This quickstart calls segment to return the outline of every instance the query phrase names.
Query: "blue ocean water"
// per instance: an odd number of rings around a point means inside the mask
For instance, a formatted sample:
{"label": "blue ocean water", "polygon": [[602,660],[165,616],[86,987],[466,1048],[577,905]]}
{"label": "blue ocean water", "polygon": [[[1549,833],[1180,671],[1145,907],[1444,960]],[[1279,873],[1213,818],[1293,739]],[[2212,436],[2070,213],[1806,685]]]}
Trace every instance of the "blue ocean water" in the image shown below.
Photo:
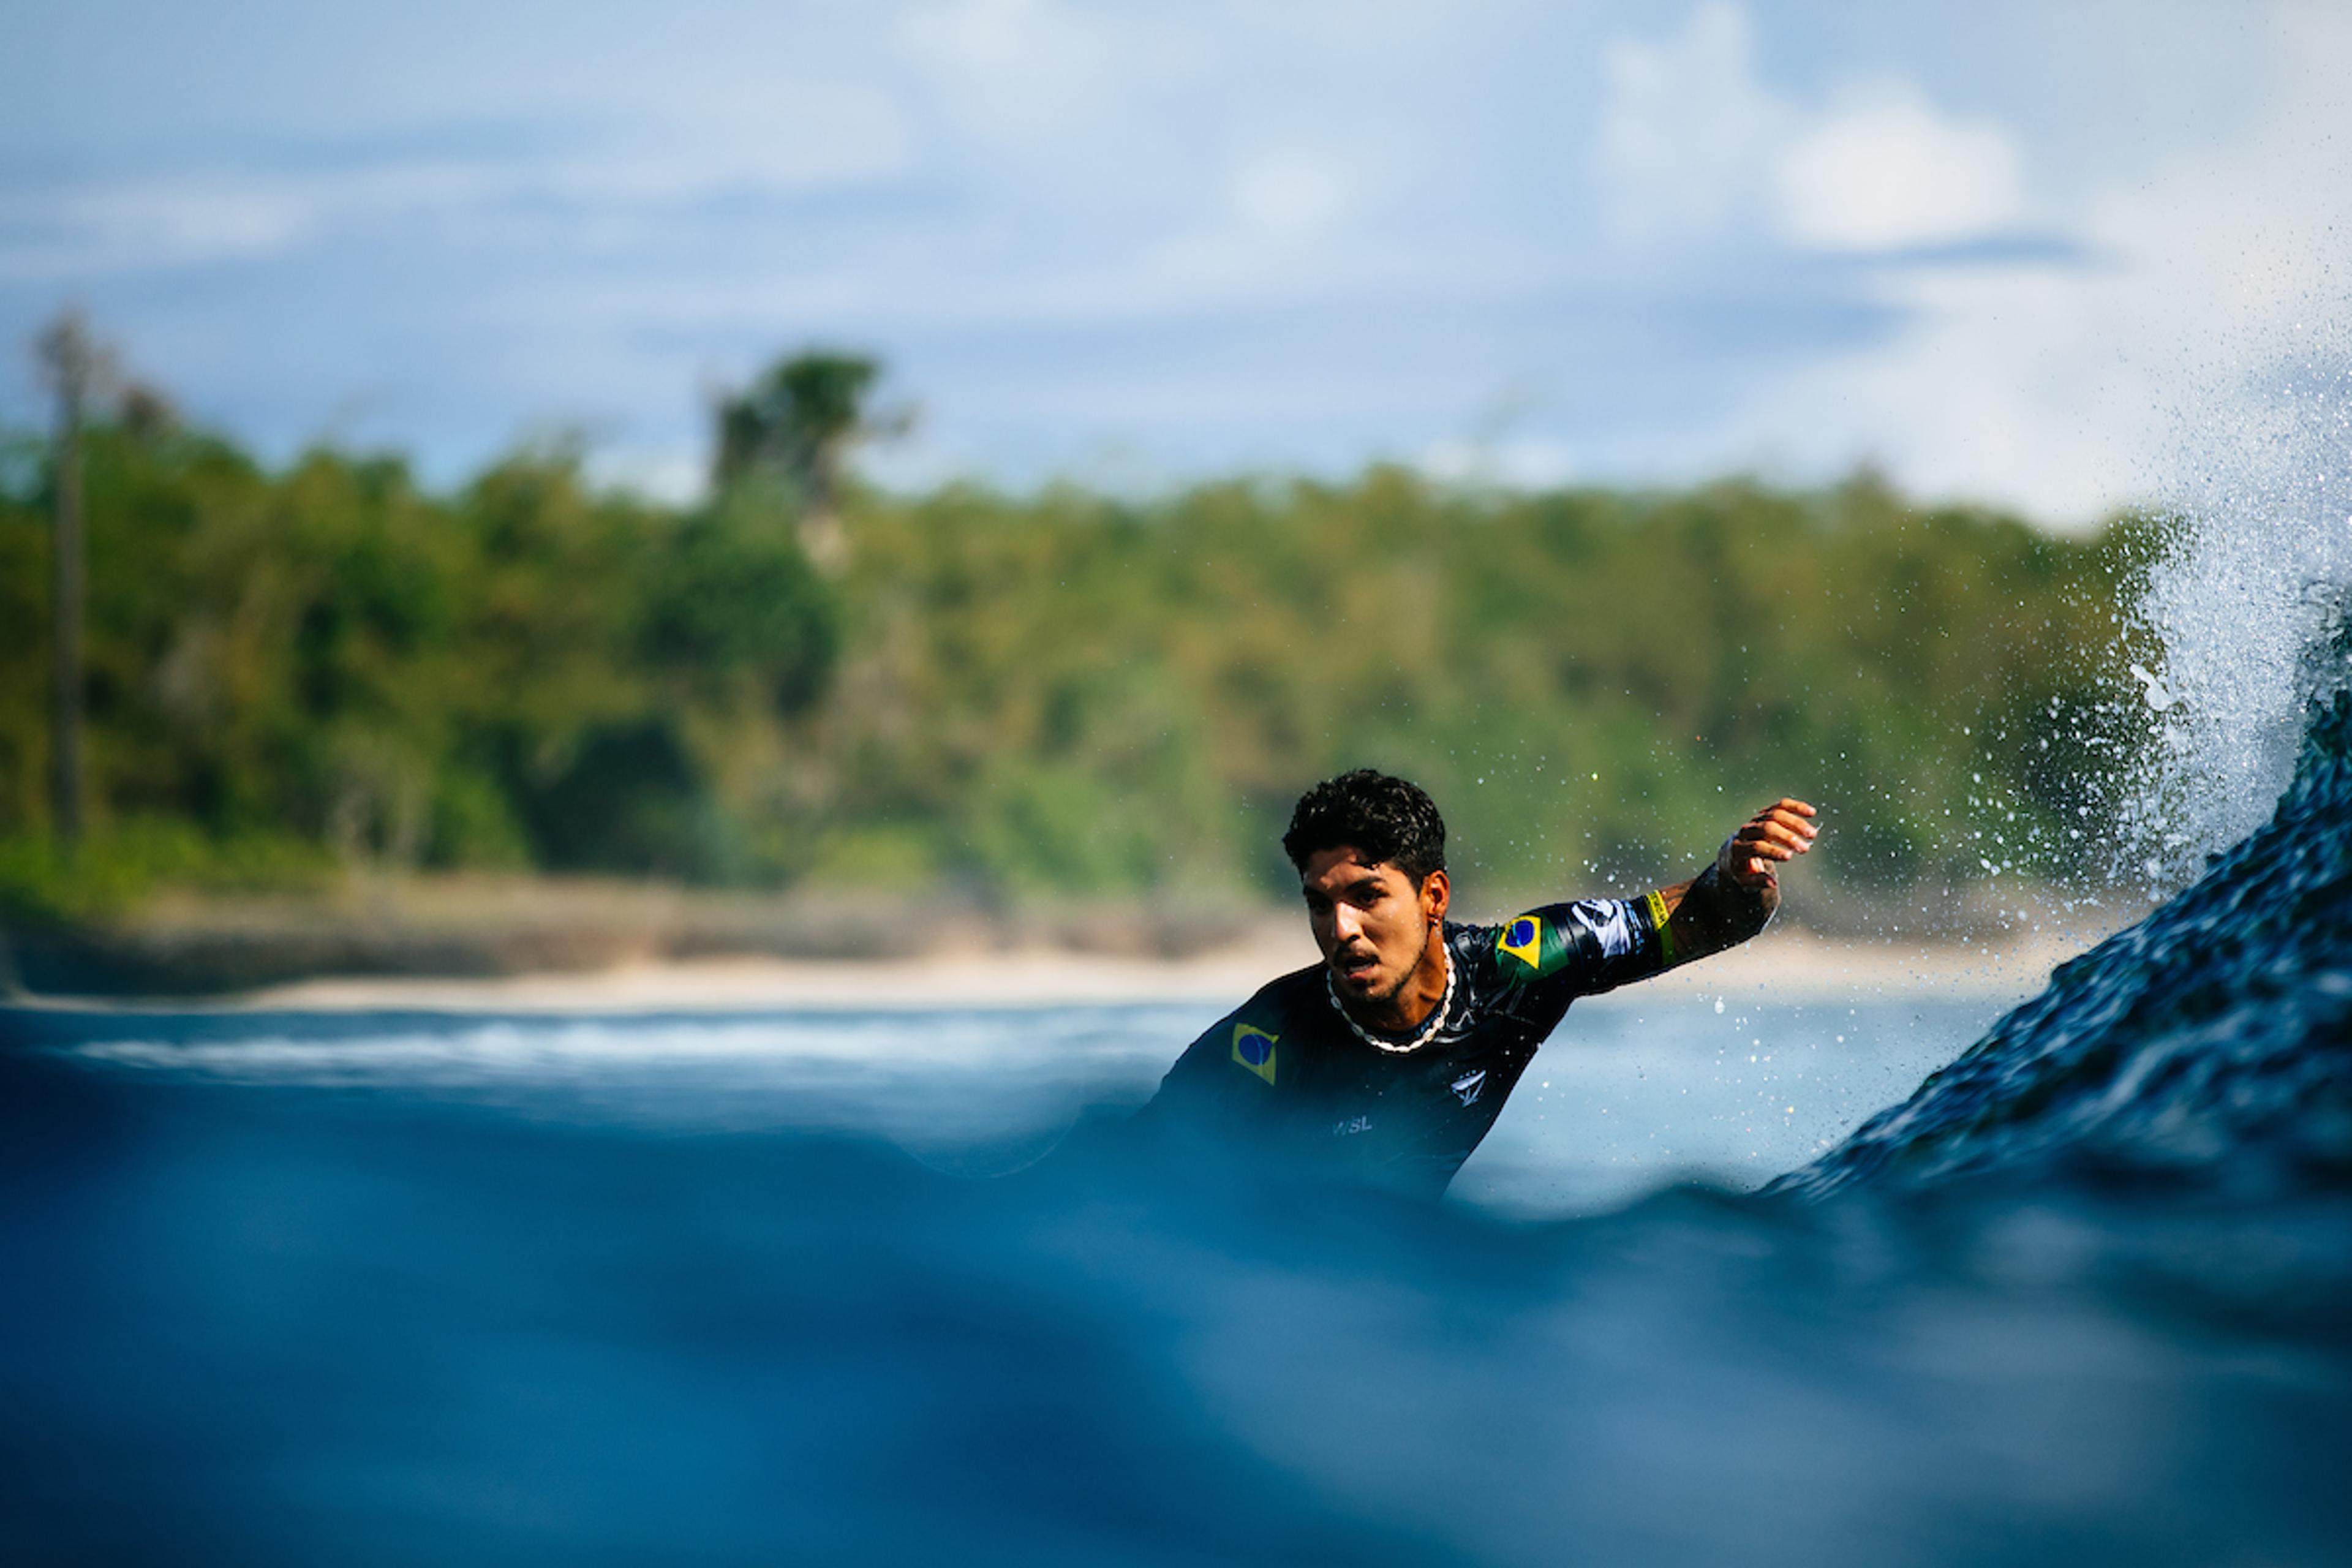
{"label": "blue ocean water", "polygon": [[8,1013],[0,1075],[0,1535],[15,1563],[2337,1563],[2352,1558],[2352,698],[2316,703],[2302,762],[2273,819],[2151,917],[2071,965],[1964,1051],[1984,1019],[1957,1000],[1810,1005],[1615,997],[1575,1010],[1446,1204],[1415,1205],[1193,1149],[1177,1162],[1119,1156],[1111,1115],[1142,1099],[1204,1008],[568,1019]]}
{"label": "blue ocean water", "polygon": [[[1016,1172],[1050,1153],[1085,1117],[1124,1115],[1150,1098],[1176,1053],[1223,1011],[1224,1004],[500,1016],[446,1012],[17,1012],[7,1016],[26,1042],[130,1084],[155,1078],[244,1088],[264,1100],[331,1092],[423,1110],[469,1109],[615,1135],[832,1133],[882,1142],[943,1174],[981,1178]],[[1678,1178],[1746,1188],[1811,1157],[1976,1037],[1997,1008],[1981,994],[1927,991],[1898,1000],[1858,994],[1780,999],[1752,986],[1744,993],[1628,993],[1580,1002],[1452,1191],[1456,1199],[1502,1213],[1549,1218],[1610,1208]]]}

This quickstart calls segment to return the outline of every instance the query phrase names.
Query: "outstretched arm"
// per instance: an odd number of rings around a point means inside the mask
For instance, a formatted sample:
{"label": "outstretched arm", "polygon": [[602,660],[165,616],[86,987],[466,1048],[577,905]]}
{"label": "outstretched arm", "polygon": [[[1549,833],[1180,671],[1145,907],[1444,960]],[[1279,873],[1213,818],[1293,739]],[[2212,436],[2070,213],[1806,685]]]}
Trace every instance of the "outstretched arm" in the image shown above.
{"label": "outstretched arm", "polygon": [[1808,851],[1817,833],[1814,807],[1799,800],[1784,798],[1753,816],[1723,844],[1714,864],[1691,880],[1658,890],[1653,897],[1668,915],[1661,932],[1664,963],[1676,964],[1727,949],[1760,932],[1779,906],[1780,895],[1775,867]]}

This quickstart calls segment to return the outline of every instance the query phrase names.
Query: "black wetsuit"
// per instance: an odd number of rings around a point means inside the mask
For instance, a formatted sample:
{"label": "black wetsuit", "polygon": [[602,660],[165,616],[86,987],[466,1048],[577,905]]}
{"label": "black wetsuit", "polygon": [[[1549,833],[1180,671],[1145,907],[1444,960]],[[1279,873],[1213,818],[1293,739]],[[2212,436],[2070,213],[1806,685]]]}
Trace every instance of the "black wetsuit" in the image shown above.
{"label": "black wetsuit", "polygon": [[1664,901],[1653,895],[1637,900],[1595,900],[1544,906],[1499,926],[1444,924],[1456,980],[1444,1021],[1430,1042],[1409,1053],[1381,1049],[1359,1036],[1331,1000],[1325,965],[1317,964],[1275,980],[1194,1041],[1172,1067],[1142,1118],[1146,1124],[1188,1126],[1265,1145],[1390,1188],[1437,1195],[1494,1124],[1507,1096],[1573,999],[1655,974],[1670,963]]}

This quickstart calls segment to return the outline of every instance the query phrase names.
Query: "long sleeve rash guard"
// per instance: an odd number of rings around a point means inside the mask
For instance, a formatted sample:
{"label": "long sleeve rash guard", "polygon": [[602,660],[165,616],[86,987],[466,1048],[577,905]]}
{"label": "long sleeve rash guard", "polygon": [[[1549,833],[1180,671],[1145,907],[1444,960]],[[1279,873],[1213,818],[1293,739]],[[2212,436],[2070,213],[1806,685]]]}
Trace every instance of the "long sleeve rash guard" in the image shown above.
{"label": "long sleeve rash guard", "polygon": [[1443,936],[1455,969],[1455,986],[1443,1023],[1425,1045],[1407,1052],[1381,1049],[1360,1037],[1338,1009],[1320,963],[1276,979],[1196,1039],[1175,1063],[1142,1117],[1147,1123],[1185,1123],[1329,1165],[1377,1185],[1436,1195],[1486,1134],[1532,1058],[1575,999],[1650,976],[1667,967],[1664,903],[1654,896],[1642,900],[1592,900],[1547,905],[1497,926],[1445,923]]}

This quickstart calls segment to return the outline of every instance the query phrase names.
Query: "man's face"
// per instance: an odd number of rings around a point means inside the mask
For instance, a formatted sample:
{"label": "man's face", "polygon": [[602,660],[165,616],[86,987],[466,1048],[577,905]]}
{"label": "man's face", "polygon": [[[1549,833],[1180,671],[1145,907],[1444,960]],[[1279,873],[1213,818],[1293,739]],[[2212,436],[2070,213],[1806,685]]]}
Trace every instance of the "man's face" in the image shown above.
{"label": "man's face", "polygon": [[1390,863],[1367,864],[1352,847],[1342,847],[1316,852],[1302,873],[1302,889],[1314,936],[1341,994],[1351,999],[1382,1004],[1396,997],[1425,956],[1430,922],[1443,918],[1449,892],[1446,873],[1435,870],[1417,887],[1411,877]]}

